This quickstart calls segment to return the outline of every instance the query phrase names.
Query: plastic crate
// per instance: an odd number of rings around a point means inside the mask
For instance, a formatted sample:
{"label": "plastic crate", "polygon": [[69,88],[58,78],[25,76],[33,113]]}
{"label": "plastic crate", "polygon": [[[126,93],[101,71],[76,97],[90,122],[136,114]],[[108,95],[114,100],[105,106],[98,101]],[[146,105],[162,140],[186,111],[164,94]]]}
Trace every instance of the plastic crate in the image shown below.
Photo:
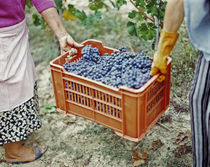
{"label": "plastic crate", "polygon": [[[83,117],[105,126],[114,130],[116,134],[132,141],[140,141],[154,124],[156,123],[161,116],[167,109],[169,105],[170,87],[171,58],[168,58],[166,79],[162,83],[156,82],[158,75],[152,77],[144,86],[139,89],[128,88],[124,86],[117,88],[77,75],[68,72],[61,66],[65,63],[65,59],[69,55],[65,54],[58,57],[51,61],[50,65],[56,103],[56,107],[64,111],[68,114],[71,114]],[[98,48],[101,54],[107,53],[111,54],[115,49],[103,46],[102,42],[94,40],[88,40],[83,42],[84,45],[91,45]],[[78,48],[78,55],[70,61],[77,61],[81,56],[81,48]]]}

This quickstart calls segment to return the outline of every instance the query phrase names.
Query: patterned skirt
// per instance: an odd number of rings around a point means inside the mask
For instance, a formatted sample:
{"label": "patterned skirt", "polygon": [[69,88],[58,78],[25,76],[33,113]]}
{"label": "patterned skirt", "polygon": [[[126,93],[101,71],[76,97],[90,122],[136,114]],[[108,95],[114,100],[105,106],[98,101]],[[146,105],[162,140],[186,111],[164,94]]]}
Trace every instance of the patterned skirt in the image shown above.
{"label": "patterned skirt", "polygon": [[34,93],[34,97],[33,97],[26,102],[20,105],[9,111],[0,112],[0,145],[2,145],[6,143],[15,142],[23,140],[25,140],[30,133],[41,128],[41,120],[39,114],[39,108],[37,90],[37,85],[35,82]]}

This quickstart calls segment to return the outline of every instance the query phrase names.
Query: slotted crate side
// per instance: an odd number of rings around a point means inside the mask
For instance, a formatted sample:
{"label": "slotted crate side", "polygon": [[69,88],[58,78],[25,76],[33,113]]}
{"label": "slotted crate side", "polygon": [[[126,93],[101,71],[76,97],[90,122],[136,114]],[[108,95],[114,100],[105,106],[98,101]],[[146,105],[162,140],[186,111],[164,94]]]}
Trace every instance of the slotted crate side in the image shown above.
{"label": "slotted crate side", "polygon": [[121,133],[115,133],[118,135],[132,141],[137,141],[138,138],[144,133],[145,129],[145,121],[144,123],[145,117],[145,108],[144,104],[145,100],[145,92],[141,92],[135,93],[131,92],[128,90],[124,89],[120,89],[121,93],[122,91],[123,105],[123,132]]}
{"label": "slotted crate side", "polygon": [[86,118],[98,123],[106,126],[115,130],[116,131],[122,131],[122,108],[121,106],[122,102],[121,98],[121,94],[115,90],[105,86],[104,85],[99,83],[99,84],[93,81],[89,81],[86,79],[79,76],[75,76],[64,72],[63,76],[65,87],[66,111],[71,114],[78,115],[82,117]]}
{"label": "slotted crate side", "polygon": [[152,88],[147,93],[147,112],[146,121],[147,131],[159,120],[162,115],[167,109],[169,107],[170,91],[171,67],[171,59],[169,59],[168,62],[167,68],[167,72],[165,76],[166,77],[164,81],[160,83],[156,81],[156,82],[152,83],[154,84]]}
{"label": "slotted crate side", "polygon": [[64,91],[63,82],[62,69],[59,68],[61,67],[57,67],[52,65],[51,68],[51,73],[53,85],[54,93],[56,104],[56,108],[57,108],[63,111],[66,111],[65,95]]}
{"label": "slotted crate side", "polygon": [[[144,86],[143,90],[139,90],[135,91],[131,89],[120,89],[121,92],[122,90],[123,100],[123,111],[124,115],[123,120],[123,130],[122,134],[117,132],[116,134],[129,140],[137,142],[141,140],[146,134],[148,131],[148,126],[147,121],[149,116],[147,112],[148,104],[147,98],[148,94],[152,94],[147,92],[151,91],[154,87],[154,78],[152,82],[152,80],[148,81],[148,84]],[[155,92],[154,91],[152,98],[156,98],[154,97],[159,93]],[[163,87],[163,86],[164,85],[160,86]]]}
{"label": "slotted crate side", "polygon": [[[160,83],[159,84],[156,80],[151,88],[147,93],[147,99],[146,114],[147,116],[146,123],[148,127],[152,122],[163,109],[164,109],[165,105],[164,97],[166,84],[164,82]],[[152,93],[152,97],[151,95]]]}
{"label": "slotted crate side", "polygon": [[131,89],[127,90],[125,89],[121,89],[123,97],[123,111],[124,115],[123,120],[123,130],[122,134],[117,132],[116,134],[129,140],[137,142],[141,140],[155,123],[156,123],[169,106],[170,86],[170,77],[171,63],[171,59],[168,60],[167,72],[165,81],[164,81],[160,83],[153,79],[152,79],[144,86],[143,90],[135,93]]}
{"label": "slotted crate side", "polygon": [[166,81],[165,79],[166,84],[166,88],[165,101],[166,106],[165,107],[165,111],[169,106],[170,100],[170,96],[171,82],[171,58],[167,66]]}

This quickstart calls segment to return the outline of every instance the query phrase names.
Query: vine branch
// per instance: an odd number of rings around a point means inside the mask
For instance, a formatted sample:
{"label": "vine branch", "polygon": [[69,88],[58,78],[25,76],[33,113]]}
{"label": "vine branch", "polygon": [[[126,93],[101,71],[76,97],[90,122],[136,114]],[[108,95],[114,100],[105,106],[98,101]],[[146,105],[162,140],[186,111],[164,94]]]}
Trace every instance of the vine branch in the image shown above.
{"label": "vine branch", "polygon": [[134,0],[130,0],[130,1],[136,9],[138,9],[139,12],[142,13],[145,18],[148,19],[154,23],[155,23],[155,20],[152,18],[151,18],[148,16],[137,6],[136,5],[133,1]]}

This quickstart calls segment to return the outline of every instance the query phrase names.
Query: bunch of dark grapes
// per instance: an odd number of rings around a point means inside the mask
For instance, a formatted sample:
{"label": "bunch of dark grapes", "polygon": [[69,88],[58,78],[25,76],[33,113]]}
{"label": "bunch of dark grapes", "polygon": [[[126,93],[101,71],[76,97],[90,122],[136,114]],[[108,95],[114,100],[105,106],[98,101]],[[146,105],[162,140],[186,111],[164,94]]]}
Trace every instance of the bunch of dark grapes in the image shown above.
{"label": "bunch of dark grapes", "polygon": [[98,81],[111,86],[118,88],[123,85],[131,88],[138,89],[141,87],[151,78],[150,71],[152,63],[151,59],[148,56],[148,51],[142,51],[141,53],[133,54],[135,53],[126,52],[126,47],[120,47],[119,52],[115,51],[109,56],[107,52],[103,55],[100,55],[98,48],[94,48],[90,45],[88,45],[83,48],[81,52],[83,56],[76,62],[64,63],[63,67],[69,72],[89,78],[93,80]]}

